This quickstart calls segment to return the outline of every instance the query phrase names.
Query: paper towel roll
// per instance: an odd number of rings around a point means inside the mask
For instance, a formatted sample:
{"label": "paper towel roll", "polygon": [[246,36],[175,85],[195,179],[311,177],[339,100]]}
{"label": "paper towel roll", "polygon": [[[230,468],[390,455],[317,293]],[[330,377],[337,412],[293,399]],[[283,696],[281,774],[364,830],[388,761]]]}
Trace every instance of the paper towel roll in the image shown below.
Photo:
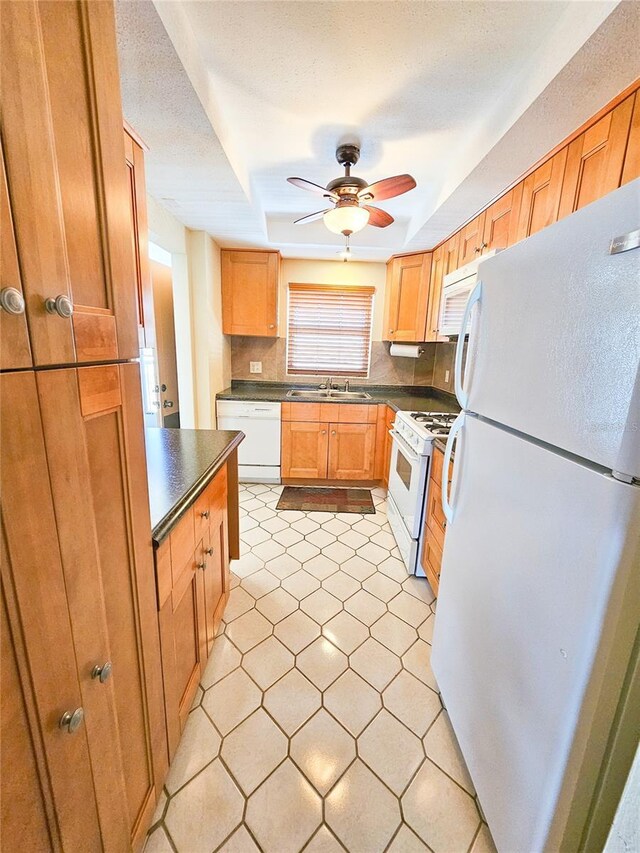
{"label": "paper towel roll", "polygon": [[413,358],[417,358],[421,355],[422,348],[420,345],[398,344],[392,343],[390,349],[390,355]]}

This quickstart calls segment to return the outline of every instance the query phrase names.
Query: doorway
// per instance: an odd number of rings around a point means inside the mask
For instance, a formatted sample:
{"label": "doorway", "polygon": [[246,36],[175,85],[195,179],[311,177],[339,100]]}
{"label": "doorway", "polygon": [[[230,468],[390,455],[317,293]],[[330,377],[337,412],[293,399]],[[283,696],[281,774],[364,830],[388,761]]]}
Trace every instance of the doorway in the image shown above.
{"label": "doorway", "polygon": [[174,315],[172,271],[171,266],[152,258],[150,261],[153,295],[157,351],[158,373],[162,426],[166,428],[180,428],[180,413],[178,388]]}

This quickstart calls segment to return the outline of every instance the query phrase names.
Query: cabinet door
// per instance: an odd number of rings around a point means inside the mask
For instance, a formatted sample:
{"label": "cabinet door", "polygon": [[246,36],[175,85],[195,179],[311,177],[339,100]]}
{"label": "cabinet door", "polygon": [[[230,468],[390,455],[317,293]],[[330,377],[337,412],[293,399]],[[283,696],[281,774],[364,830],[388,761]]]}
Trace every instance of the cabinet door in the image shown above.
{"label": "cabinet door", "polygon": [[620,186],[633,107],[633,94],[569,144],[558,218],[562,218],[605,195]]}
{"label": "cabinet door", "polygon": [[272,337],[277,337],[278,316],[279,253],[273,252],[234,251],[223,250],[221,254],[223,330],[224,334]]}
{"label": "cabinet door", "polygon": [[325,479],[327,476],[328,431],[330,426],[326,423],[309,422],[282,422],[282,478]]}
{"label": "cabinet door", "polygon": [[485,220],[485,211],[461,229],[460,233],[460,238],[459,253],[457,267],[463,266],[476,258],[481,253],[483,240]]}
{"label": "cabinet door", "polygon": [[460,252],[460,241],[461,233],[459,230],[443,244],[443,278],[450,273],[455,270],[460,266],[459,260]]}
{"label": "cabinet door", "polygon": [[390,262],[385,311],[385,325],[383,339],[393,341],[423,341],[424,337],[428,304],[431,257],[429,253],[395,258]]}
{"label": "cabinet door", "polygon": [[[0,147],[1,187],[0,185],[0,285],[7,300],[7,307],[0,306],[0,369],[6,370],[31,367],[32,363],[24,304],[23,291],[16,247],[6,176],[3,151]],[[4,291],[11,287],[14,291]]]}
{"label": "cabinet door", "polygon": [[627,149],[625,155],[621,185],[640,177],[640,92],[636,92]]}
{"label": "cabinet door", "polygon": [[523,193],[517,232],[517,240],[523,239],[536,233],[543,228],[556,222],[558,217],[561,193],[568,148],[564,148],[527,177],[523,183]]}
{"label": "cabinet door", "polygon": [[328,479],[372,480],[374,476],[375,438],[376,429],[375,424],[365,424],[340,423],[330,425],[330,433],[328,467]]}
{"label": "cabinet door", "polygon": [[504,249],[516,242],[517,238],[518,219],[520,210],[523,191],[523,186],[521,182],[494,202],[484,213],[484,220],[483,239],[480,247],[483,254],[495,249]]}
{"label": "cabinet door", "polygon": [[148,252],[148,235],[146,201],[146,188],[144,166],[144,150],[132,136],[125,129],[124,134],[125,164],[127,173],[130,220],[130,236],[135,267],[136,303],[136,315],[138,330],[138,342],[140,347],[155,348],[156,344],[154,306],[150,262]]}
{"label": "cabinet door", "polygon": [[134,274],[130,229],[113,6],[110,2],[94,3],[85,0],[43,3],[8,0],[2,8],[3,87],[14,95],[3,103],[3,141],[8,183],[34,363],[40,365],[123,359],[137,356]]}
{"label": "cabinet door", "polygon": [[[64,572],[84,702],[93,712],[86,717],[94,778],[100,809],[114,830],[122,820],[125,837],[118,846],[140,843],[149,824],[167,764],[154,572],[146,473],[139,371],[138,364],[129,364],[41,371],[37,379]],[[112,676],[104,683],[91,675],[95,667],[111,662]],[[123,780],[122,791],[118,791],[118,778]]]}
{"label": "cabinet door", "polygon": [[430,290],[427,320],[424,341],[438,341],[438,328],[440,307],[440,303],[444,273],[445,255],[445,244],[443,244],[434,251],[432,256]]}
{"label": "cabinet door", "polygon": [[227,513],[225,507],[224,511],[219,511],[212,514],[208,535],[205,543],[204,564],[204,584],[207,656],[211,651],[216,634],[221,621],[229,590],[229,569]]}
{"label": "cabinet door", "polygon": [[[14,716],[25,712],[17,729],[2,740],[2,849],[24,851],[29,834],[43,837],[42,800],[49,806],[51,841],[55,849],[93,851],[103,850],[92,776],[86,724],[82,724],[72,735],[59,729],[58,722],[64,713],[84,706],[80,687],[47,465],[35,377],[32,372],[5,373],[0,377],[2,450],[2,549],[0,569],[11,638],[9,647],[5,647],[4,625],[2,656],[2,728]],[[15,840],[23,821],[31,823],[20,840]],[[5,760],[18,762],[5,774]],[[11,676],[11,668],[18,664],[18,675]],[[22,814],[19,803],[28,797]],[[42,787],[38,796],[36,772]]]}

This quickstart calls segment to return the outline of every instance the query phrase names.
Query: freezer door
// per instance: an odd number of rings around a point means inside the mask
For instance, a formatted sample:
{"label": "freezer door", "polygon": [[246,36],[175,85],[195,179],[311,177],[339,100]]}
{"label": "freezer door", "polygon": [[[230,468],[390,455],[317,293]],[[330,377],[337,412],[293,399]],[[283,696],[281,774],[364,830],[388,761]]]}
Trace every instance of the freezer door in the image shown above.
{"label": "freezer door", "polygon": [[495,841],[499,851],[541,851],[547,848],[549,829],[559,821],[559,803],[570,802],[576,782],[567,769],[588,744],[604,748],[607,731],[593,732],[589,697],[610,693],[615,704],[621,685],[602,681],[615,675],[610,656],[613,628],[625,607],[630,609],[629,649],[636,631],[639,603],[637,563],[639,558],[640,490],[473,416],[466,416],[457,443],[451,503],[454,515],[447,528],[433,643],[432,666]]}
{"label": "freezer door", "polygon": [[[474,319],[460,398],[462,407],[614,470],[626,429],[633,431],[637,443],[640,411],[630,413],[629,408],[640,357],[640,249],[609,255],[611,240],[640,226],[640,178],[479,265],[479,301],[473,310]],[[640,471],[625,472],[640,476]]]}

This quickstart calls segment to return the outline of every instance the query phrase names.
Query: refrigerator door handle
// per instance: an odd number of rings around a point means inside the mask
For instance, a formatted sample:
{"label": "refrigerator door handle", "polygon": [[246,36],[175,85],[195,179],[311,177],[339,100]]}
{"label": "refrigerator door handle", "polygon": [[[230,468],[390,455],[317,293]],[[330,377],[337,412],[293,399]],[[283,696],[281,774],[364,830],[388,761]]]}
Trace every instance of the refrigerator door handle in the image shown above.
{"label": "refrigerator door handle", "polygon": [[474,305],[480,302],[482,295],[482,282],[478,281],[467,301],[456,346],[454,372],[455,394],[462,409],[467,409],[469,397],[468,392],[464,389],[462,379],[464,342],[467,328]]}
{"label": "refrigerator door handle", "polygon": [[448,524],[453,523],[454,513],[454,506],[449,502],[448,487],[448,474],[452,451],[454,442],[458,433],[464,424],[465,418],[465,412],[461,411],[451,427],[447,440],[444,454],[442,474],[441,479],[442,501],[442,508]]}

